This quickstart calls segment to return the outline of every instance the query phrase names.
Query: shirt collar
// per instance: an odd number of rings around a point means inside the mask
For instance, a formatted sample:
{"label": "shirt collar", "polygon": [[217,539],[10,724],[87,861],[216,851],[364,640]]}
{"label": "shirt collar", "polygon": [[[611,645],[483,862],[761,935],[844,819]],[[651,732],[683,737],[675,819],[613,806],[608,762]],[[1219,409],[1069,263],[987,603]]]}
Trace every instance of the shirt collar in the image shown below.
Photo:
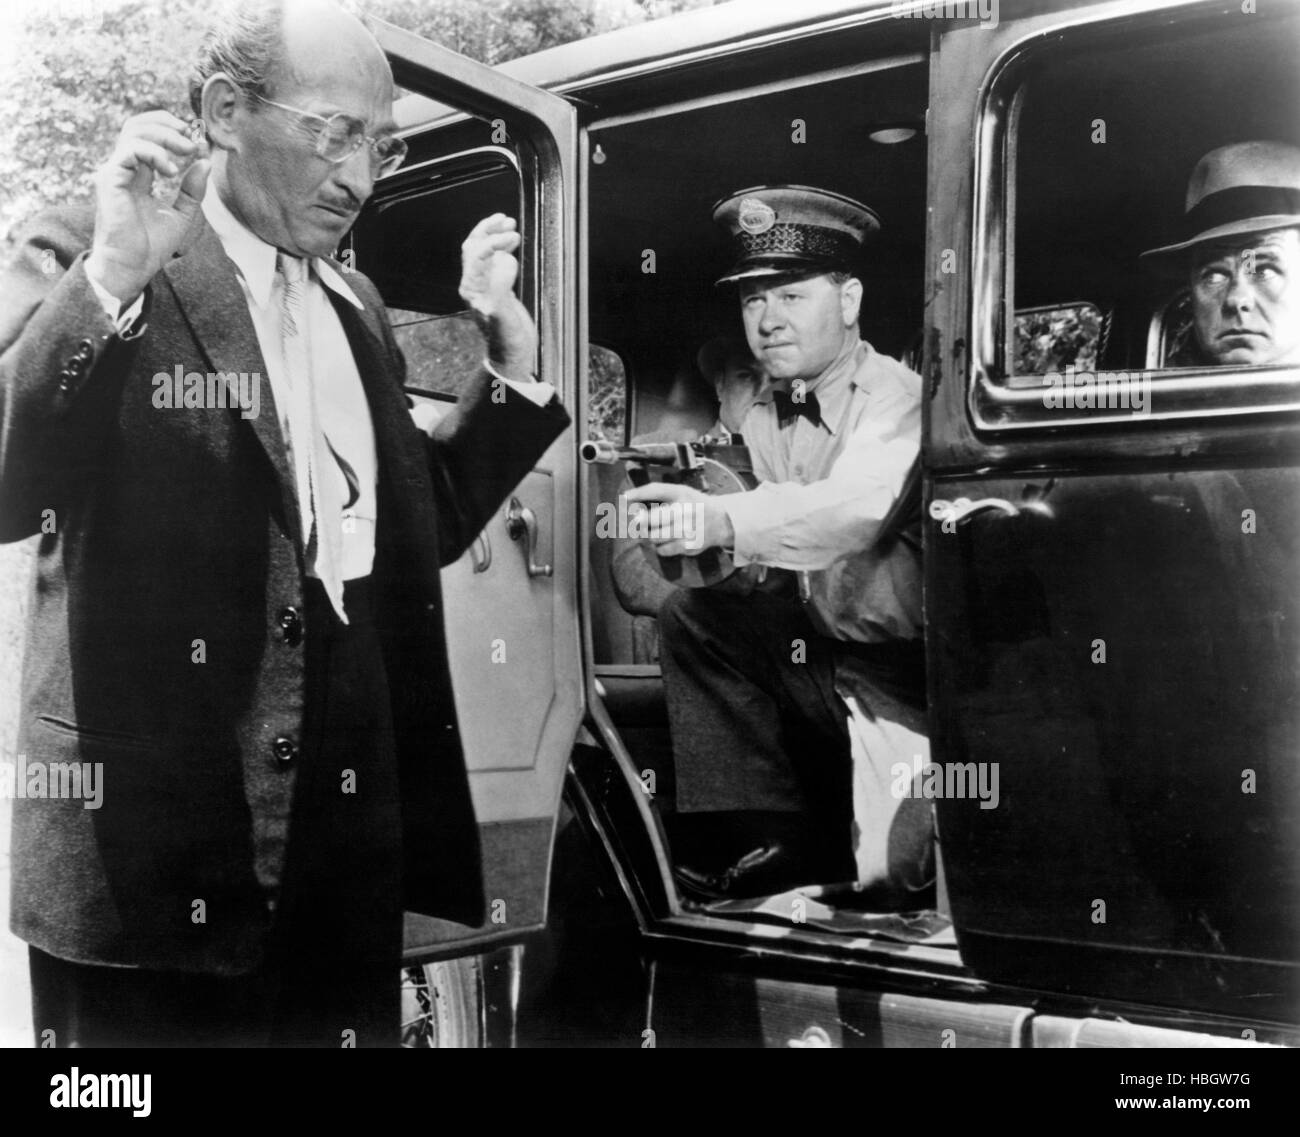
{"label": "shirt collar", "polygon": [[[835,435],[854,388],[865,385],[864,365],[875,351],[868,342],[861,340],[837,357],[813,383],[807,385],[808,392],[817,395],[821,423],[831,435]],[[790,392],[790,380],[772,382],[760,392],[755,403],[773,403],[775,391]]]}
{"label": "shirt collar", "polygon": [[[214,187],[210,185],[202,201],[202,210],[227,254],[243,277],[251,298],[261,308],[269,303],[276,270],[277,249],[255,235],[232,214]],[[312,257],[310,263],[320,282],[361,310],[365,307],[326,258]]]}

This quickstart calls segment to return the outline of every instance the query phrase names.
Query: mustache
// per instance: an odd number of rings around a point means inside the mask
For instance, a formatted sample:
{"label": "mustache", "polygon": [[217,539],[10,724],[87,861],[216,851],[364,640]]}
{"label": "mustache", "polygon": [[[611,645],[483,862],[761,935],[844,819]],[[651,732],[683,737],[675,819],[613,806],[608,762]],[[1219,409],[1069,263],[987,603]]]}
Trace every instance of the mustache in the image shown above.
{"label": "mustache", "polygon": [[336,210],[340,212],[354,214],[360,211],[364,203],[351,191],[343,187],[343,197],[337,200],[331,199],[321,199],[317,204],[329,209]]}

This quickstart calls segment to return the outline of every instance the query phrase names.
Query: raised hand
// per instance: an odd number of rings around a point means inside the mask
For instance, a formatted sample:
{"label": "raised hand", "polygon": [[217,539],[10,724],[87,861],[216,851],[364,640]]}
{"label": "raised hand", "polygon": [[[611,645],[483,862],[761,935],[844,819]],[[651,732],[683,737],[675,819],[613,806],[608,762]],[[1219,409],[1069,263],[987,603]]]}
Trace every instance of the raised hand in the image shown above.
{"label": "raised hand", "polygon": [[462,245],[462,277],[459,290],[462,299],[471,307],[484,330],[492,363],[508,378],[526,381],[533,376],[537,342],[536,329],[531,317],[513,291],[520,267],[514,253],[521,242],[514,218],[498,213],[479,221]]}
{"label": "raised hand", "polygon": [[[160,109],[133,116],[124,123],[112,155],[96,173],[96,209],[94,238],[86,269],[88,275],[124,304],[130,303],[175,253],[198,210],[206,185],[210,163],[200,156],[202,146],[189,138],[186,125],[175,115]],[[170,178],[182,174],[179,191],[170,204],[152,194],[155,177]]]}

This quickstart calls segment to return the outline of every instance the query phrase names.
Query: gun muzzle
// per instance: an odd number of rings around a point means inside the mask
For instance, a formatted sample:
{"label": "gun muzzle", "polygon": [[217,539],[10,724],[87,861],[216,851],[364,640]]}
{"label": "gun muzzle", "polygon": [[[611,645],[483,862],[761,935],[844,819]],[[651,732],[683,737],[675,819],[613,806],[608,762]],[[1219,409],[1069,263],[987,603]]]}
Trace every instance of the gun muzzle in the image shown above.
{"label": "gun muzzle", "polygon": [[595,439],[585,441],[580,444],[579,455],[583,461],[589,463],[612,464],[620,460],[619,450],[614,444],[604,440]]}
{"label": "gun muzzle", "polygon": [[587,463],[612,464],[621,461],[627,461],[655,465],[675,465],[679,460],[679,447],[674,444],[649,444],[643,447],[618,447],[609,441],[598,439],[590,439],[580,444],[579,457]]}

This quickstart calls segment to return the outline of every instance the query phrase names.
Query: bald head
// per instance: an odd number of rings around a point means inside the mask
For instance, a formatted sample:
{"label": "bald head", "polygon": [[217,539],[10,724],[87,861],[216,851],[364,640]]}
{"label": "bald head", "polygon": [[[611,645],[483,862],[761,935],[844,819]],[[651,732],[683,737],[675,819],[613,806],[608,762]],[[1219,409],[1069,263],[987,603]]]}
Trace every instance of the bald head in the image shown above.
{"label": "bald head", "polygon": [[[265,242],[299,256],[331,254],[373,190],[377,167],[370,140],[386,138],[396,129],[392,116],[393,78],[383,51],[362,23],[331,0],[278,0],[274,3],[240,0],[205,39],[198,66],[196,109],[203,120],[213,149],[212,186],[237,219]],[[322,146],[340,123],[356,148],[335,155]]]}
{"label": "bald head", "polygon": [[300,87],[318,87],[341,80],[355,79],[365,84],[378,84],[391,102],[393,82],[387,59],[373,36],[358,19],[331,0],[284,0],[282,24],[283,52],[279,62],[283,72],[272,81]]}
{"label": "bald head", "polygon": [[283,86],[319,82],[335,67],[343,73],[376,74],[392,86],[391,70],[379,45],[361,21],[333,0],[232,0],[218,7],[203,39],[190,88],[191,109],[200,117],[203,87],[210,76],[223,72],[245,94],[273,98]]}

